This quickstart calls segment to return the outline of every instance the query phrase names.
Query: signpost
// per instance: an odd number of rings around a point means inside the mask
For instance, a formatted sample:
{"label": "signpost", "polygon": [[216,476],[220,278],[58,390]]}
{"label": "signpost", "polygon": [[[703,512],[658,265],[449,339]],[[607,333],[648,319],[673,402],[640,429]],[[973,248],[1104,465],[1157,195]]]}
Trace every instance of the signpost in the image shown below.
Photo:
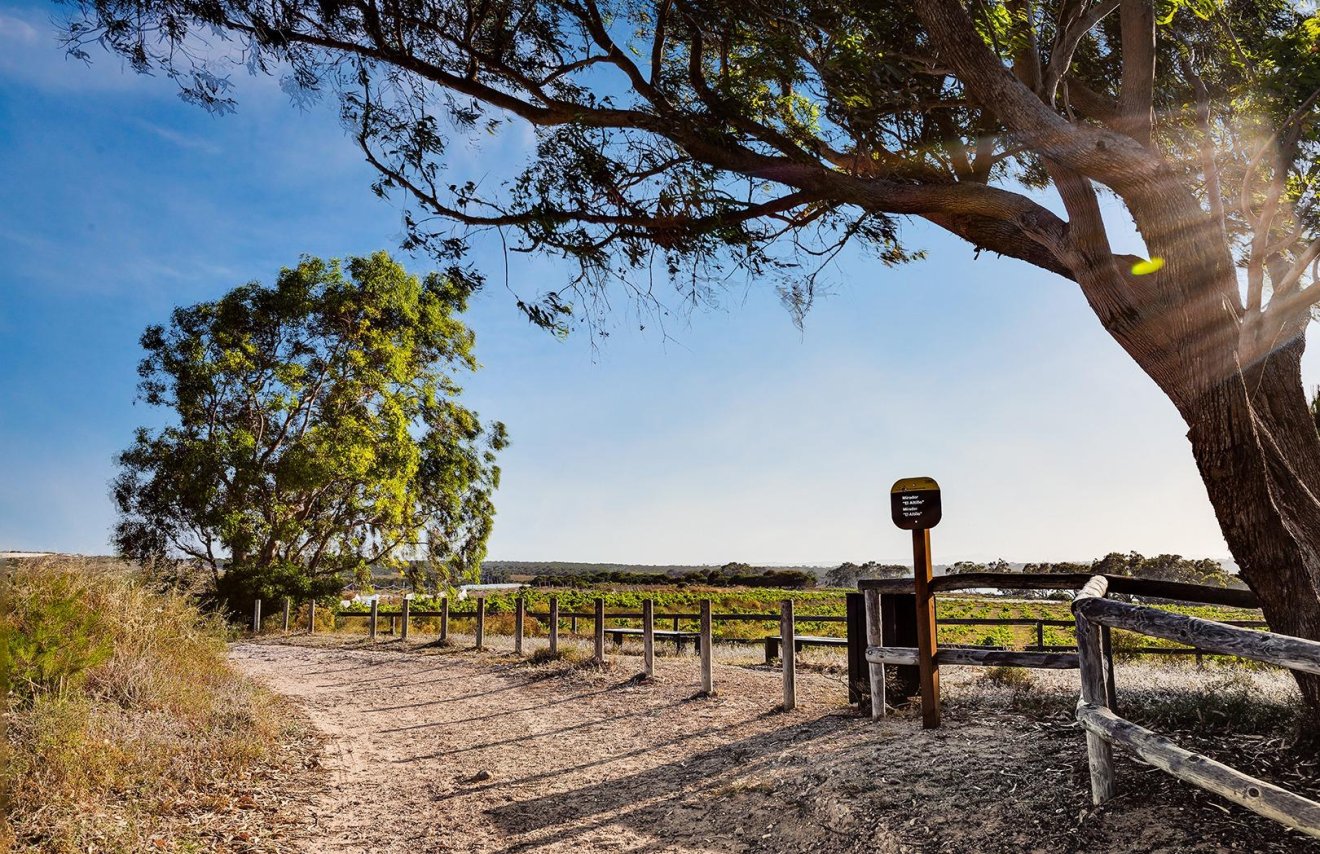
{"label": "signpost", "polygon": [[940,522],[942,514],[940,491],[936,481],[927,477],[898,479],[891,489],[891,514],[894,524],[901,529],[913,531],[913,543],[918,661],[921,685],[923,728],[938,728],[940,724],[939,682],[934,598],[929,588],[933,573],[930,549],[930,529]]}

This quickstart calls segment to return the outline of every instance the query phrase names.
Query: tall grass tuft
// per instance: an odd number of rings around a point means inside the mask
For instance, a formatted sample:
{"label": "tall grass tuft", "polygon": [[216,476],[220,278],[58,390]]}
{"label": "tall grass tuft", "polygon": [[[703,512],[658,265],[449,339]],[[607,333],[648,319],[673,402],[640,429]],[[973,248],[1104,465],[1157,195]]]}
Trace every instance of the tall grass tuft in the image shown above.
{"label": "tall grass tuft", "polygon": [[218,619],[201,614],[184,595],[154,590],[125,569],[66,558],[20,562],[0,569],[0,685],[4,690],[0,735],[0,851],[15,848],[40,851],[145,850],[168,838],[170,847],[187,846],[188,834],[206,834],[205,822],[188,822],[189,815],[211,810],[232,791],[232,780],[251,776],[253,765],[272,756],[284,730],[276,700],[231,670],[225,661],[226,629]]}

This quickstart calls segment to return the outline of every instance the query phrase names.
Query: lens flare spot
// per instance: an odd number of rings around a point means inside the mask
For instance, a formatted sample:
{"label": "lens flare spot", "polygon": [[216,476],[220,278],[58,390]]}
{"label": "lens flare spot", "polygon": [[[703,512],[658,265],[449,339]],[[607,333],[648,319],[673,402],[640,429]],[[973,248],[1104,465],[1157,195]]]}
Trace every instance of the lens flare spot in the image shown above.
{"label": "lens flare spot", "polygon": [[1132,270],[1133,275],[1139,276],[1152,274],[1157,272],[1165,266],[1165,260],[1161,257],[1154,257],[1148,260],[1142,260],[1133,265]]}

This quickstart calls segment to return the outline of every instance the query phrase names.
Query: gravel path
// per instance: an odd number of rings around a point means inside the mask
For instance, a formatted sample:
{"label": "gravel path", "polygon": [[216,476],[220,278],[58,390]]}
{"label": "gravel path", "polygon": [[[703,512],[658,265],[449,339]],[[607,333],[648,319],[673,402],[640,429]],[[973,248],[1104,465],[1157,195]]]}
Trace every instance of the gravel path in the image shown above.
{"label": "gravel path", "polygon": [[[1263,850],[1260,833],[1281,839],[1281,829],[1238,811],[1211,810],[1185,791],[1125,762],[1119,772],[1148,781],[1097,814],[1090,809],[1081,734],[1063,717],[1044,720],[1009,709],[951,707],[943,730],[923,732],[917,719],[904,714],[873,725],[848,709],[841,677],[800,672],[798,710],[781,714],[779,675],[767,669],[716,665],[716,698],[694,697],[698,676],[694,657],[659,658],[657,678],[644,684],[633,677],[640,660],[621,655],[603,669],[558,663],[535,665],[507,653],[365,644],[340,638],[298,644],[257,642],[233,646],[231,657],[240,668],[298,703],[325,736],[327,784],[314,795],[293,845],[316,852],[843,852],[1198,851]],[[954,694],[963,668],[946,677]]]}

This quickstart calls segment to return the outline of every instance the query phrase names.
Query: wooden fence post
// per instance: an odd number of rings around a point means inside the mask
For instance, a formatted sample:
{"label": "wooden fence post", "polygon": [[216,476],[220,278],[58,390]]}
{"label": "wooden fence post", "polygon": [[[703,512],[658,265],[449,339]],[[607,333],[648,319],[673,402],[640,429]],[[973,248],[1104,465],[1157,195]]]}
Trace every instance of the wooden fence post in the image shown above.
{"label": "wooden fence post", "polygon": [[290,626],[291,604],[291,598],[286,596],[284,602],[283,610],[282,629],[283,633],[288,634]]}
{"label": "wooden fence post", "polygon": [[[1099,626],[1093,624],[1082,614],[1074,609],[1078,649],[1082,701],[1099,706],[1105,706],[1106,685]],[[1114,772],[1111,744],[1101,736],[1088,729],[1086,734],[1093,804],[1100,805],[1114,796]]]}
{"label": "wooden fence post", "polygon": [[921,686],[923,728],[938,728],[940,724],[940,703],[937,636],[936,631],[935,598],[929,586],[932,576],[929,529],[913,529],[918,662]]}
{"label": "wooden fence post", "polygon": [[701,680],[701,693],[708,696],[714,695],[713,683],[712,662],[713,645],[712,636],[711,603],[710,599],[702,599],[700,603],[700,631],[698,643],[700,648]]}
{"label": "wooden fence post", "polygon": [[1036,626],[1037,646],[1039,651],[1044,651],[1044,625],[1042,621],[1037,621]]}
{"label": "wooden fence post", "polygon": [[371,603],[369,622],[370,641],[375,642],[377,638],[378,608],[379,599],[373,599]]}
{"label": "wooden fence post", "polygon": [[477,597],[475,640],[475,649],[482,650],[484,646],[485,613],[486,609],[485,596]]}
{"label": "wooden fence post", "polygon": [[598,663],[604,663],[604,637],[605,633],[604,616],[604,599],[598,596],[594,602],[594,615],[595,619],[594,634],[594,660]]}
{"label": "wooden fence post", "polygon": [[254,600],[253,619],[252,630],[254,634],[258,634],[261,629],[261,608],[262,602],[260,598]]}
{"label": "wooden fence post", "polygon": [[654,601],[648,598],[642,602],[642,619],[644,674],[648,677],[654,676]]}
{"label": "wooden fence post", "polygon": [[520,596],[516,599],[515,608],[515,654],[521,656],[523,652],[525,612],[525,597]]}
{"label": "wooden fence post", "polygon": [[402,601],[401,632],[401,640],[406,641],[408,636],[410,616],[410,604],[411,600],[406,594]]}
{"label": "wooden fence post", "polygon": [[1115,714],[1119,713],[1116,697],[1116,679],[1114,670],[1111,631],[1109,626],[1101,626],[1101,649],[1104,661],[1105,672],[1106,704]]}
{"label": "wooden fence post", "polygon": [[449,601],[447,595],[441,601],[440,632],[439,639],[442,643],[448,641],[449,617]]}
{"label": "wooden fence post", "polygon": [[[866,618],[866,646],[883,646],[883,629],[881,621],[880,595],[878,590],[866,590],[864,595]],[[871,718],[876,721],[885,715],[886,705],[885,665],[868,663],[871,710]]]}
{"label": "wooden fence post", "polygon": [[578,633],[577,618],[576,614],[573,614],[570,618],[570,634],[575,635]]}
{"label": "wooden fence post", "polygon": [[673,631],[678,632],[680,628],[680,619],[678,616],[674,616],[673,621]]}
{"label": "wooden fence post", "polygon": [[864,594],[860,592],[848,592],[845,597],[845,603],[848,670],[848,695],[850,704],[861,704],[865,695],[867,664],[865,657],[867,644]]}
{"label": "wooden fence post", "polygon": [[559,628],[559,606],[557,596],[551,596],[549,604],[549,616],[550,628],[549,649],[551,656],[558,656]]}
{"label": "wooden fence post", "polygon": [[781,659],[783,674],[783,711],[790,711],[796,706],[795,665],[796,650],[793,600],[787,599],[781,603],[781,640],[782,644]]}
{"label": "wooden fence post", "polygon": [[309,615],[308,634],[312,636],[315,632],[316,624],[316,600],[310,600],[309,607]]}

